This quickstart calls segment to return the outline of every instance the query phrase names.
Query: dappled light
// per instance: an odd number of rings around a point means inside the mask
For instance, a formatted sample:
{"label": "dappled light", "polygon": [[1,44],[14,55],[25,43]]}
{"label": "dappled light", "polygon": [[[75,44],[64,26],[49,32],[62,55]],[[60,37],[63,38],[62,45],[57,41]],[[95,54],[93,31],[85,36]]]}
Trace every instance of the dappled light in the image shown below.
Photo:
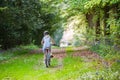
{"label": "dappled light", "polygon": [[120,80],[120,0],[1,0],[0,3],[0,80]]}

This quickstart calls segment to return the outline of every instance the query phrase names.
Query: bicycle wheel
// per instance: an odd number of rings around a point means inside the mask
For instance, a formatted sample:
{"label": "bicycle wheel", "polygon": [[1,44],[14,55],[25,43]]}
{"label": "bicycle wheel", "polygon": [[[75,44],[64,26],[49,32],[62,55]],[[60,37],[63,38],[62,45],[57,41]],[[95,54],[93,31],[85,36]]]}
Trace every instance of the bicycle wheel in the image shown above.
{"label": "bicycle wheel", "polygon": [[51,56],[49,50],[50,49],[46,49],[45,59],[45,63],[46,67],[49,67],[50,65],[50,60]]}
{"label": "bicycle wheel", "polygon": [[45,63],[46,67],[49,67],[50,65],[50,54],[48,52],[45,56]]}
{"label": "bicycle wheel", "polygon": [[47,68],[48,66],[48,64],[47,55],[45,55],[45,64]]}
{"label": "bicycle wheel", "polygon": [[50,53],[48,53],[47,56],[47,66],[50,66]]}
{"label": "bicycle wheel", "polygon": [[49,52],[48,57],[48,66],[50,66],[50,61],[51,57]]}

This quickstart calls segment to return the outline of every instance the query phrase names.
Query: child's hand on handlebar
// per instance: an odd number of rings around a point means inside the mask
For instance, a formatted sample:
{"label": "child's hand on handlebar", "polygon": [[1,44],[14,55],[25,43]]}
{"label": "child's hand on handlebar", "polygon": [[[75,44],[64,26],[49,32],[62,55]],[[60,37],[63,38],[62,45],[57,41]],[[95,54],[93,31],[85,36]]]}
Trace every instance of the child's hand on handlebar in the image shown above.
{"label": "child's hand on handlebar", "polygon": [[56,46],[56,44],[51,44],[54,46]]}

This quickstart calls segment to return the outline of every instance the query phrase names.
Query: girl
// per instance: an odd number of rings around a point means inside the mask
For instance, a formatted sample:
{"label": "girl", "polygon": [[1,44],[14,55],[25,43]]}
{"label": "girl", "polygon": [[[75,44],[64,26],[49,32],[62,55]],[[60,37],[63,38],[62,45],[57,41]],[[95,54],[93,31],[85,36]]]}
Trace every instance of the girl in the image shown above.
{"label": "girl", "polygon": [[[51,54],[51,41],[53,45],[54,44],[55,44],[54,40],[51,38],[48,31],[44,31],[44,36],[41,42],[42,46],[43,45],[42,49],[44,54],[44,59],[47,59],[45,57],[46,53],[45,50],[48,49],[49,49],[49,50]],[[52,53],[50,57],[53,57]]]}

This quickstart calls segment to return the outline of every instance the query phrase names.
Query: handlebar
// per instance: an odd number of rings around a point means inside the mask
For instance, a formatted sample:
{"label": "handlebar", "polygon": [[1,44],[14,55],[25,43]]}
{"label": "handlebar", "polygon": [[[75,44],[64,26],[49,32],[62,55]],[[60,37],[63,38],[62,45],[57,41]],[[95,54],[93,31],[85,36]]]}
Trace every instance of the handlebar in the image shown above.
{"label": "handlebar", "polygon": [[56,44],[52,44],[52,46],[58,46]]}

